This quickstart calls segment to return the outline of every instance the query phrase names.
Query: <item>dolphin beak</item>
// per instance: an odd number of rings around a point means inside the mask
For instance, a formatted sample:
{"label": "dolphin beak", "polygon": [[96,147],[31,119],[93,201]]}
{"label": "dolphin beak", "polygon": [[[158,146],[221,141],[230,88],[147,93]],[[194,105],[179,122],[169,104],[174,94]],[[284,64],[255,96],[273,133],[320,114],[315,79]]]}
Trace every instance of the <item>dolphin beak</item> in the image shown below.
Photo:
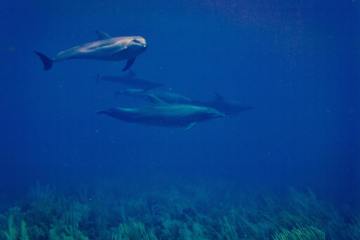
{"label": "dolphin beak", "polygon": [[148,45],[146,39],[143,39],[142,44],[145,49],[149,46]]}

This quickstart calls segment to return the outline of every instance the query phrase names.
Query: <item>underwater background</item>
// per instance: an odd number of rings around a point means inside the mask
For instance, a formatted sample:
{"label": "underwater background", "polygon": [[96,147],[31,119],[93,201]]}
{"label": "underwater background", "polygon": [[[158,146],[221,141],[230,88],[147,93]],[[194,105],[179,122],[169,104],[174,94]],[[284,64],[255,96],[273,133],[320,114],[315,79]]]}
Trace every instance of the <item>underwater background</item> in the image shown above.
{"label": "underwater background", "polygon": [[[0,9],[1,42],[0,133],[0,239],[14,240],[43,239],[110,239],[115,240],[154,239],[360,239],[360,77],[360,5],[359,1],[211,0],[140,0],[14,1],[4,0]],[[111,107],[143,104],[128,98],[114,96],[115,92],[124,87],[115,83],[96,81],[99,74],[120,75],[124,63],[93,61],[72,61],[56,64],[51,71],[45,72],[33,51],[40,50],[54,56],[58,51],[81,43],[96,40],[96,29],[114,36],[141,35],[147,39],[148,48],[136,61],[132,69],[141,78],[162,83],[168,88],[194,99],[205,100],[212,99],[215,93],[253,108],[236,116],[200,123],[190,129],[153,127],[123,122],[97,115],[99,110]]]}

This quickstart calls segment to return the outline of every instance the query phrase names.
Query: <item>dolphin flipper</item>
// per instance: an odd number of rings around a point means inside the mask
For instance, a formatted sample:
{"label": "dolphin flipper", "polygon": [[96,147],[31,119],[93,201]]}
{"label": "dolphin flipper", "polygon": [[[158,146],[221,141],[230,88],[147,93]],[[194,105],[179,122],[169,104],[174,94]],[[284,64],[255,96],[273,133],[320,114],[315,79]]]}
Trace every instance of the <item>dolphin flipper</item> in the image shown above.
{"label": "dolphin flipper", "polygon": [[53,60],[48,57],[44,54],[40,52],[36,51],[34,51],[37,56],[39,57],[43,64],[44,70],[48,70],[52,68],[53,62]]}
{"label": "dolphin flipper", "polygon": [[135,61],[136,58],[131,58],[133,59],[130,59],[127,61],[125,66],[122,70],[122,71],[126,71],[132,66]]}
{"label": "dolphin flipper", "polygon": [[158,104],[162,105],[167,104],[167,103],[155,95],[150,93],[150,94],[147,95],[147,97],[150,102],[154,104]]}
{"label": "dolphin flipper", "polygon": [[103,40],[111,38],[111,36],[109,34],[102,31],[97,30],[96,33],[98,37],[98,40]]}
{"label": "dolphin flipper", "polygon": [[193,128],[196,124],[196,122],[193,122],[191,123],[187,126],[186,126],[185,130],[189,130]]}

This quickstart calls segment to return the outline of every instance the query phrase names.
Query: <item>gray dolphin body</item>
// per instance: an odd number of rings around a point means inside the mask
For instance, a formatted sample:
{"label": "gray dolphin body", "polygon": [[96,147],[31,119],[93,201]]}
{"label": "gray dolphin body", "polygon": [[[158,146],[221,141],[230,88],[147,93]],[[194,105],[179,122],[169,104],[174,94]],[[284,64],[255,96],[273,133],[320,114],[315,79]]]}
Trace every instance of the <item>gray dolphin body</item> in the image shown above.
{"label": "gray dolphin body", "polygon": [[224,117],[225,115],[214,109],[206,107],[184,104],[155,104],[149,106],[137,108],[113,108],[106,110],[98,112],[100,114],[104,114],[117,119],[127,122],[158,126],[169,127],[184,127],[188,129],[194,126],[196,123],[218,118]]}
{"label": "gray dolphin body", "polygon": [[98,80],[107,81],[121,84],[127,86],[135,88],[140,88],[146,90],[162,87],[164,84],[156,82],[149,81],[141,78],[138,78],[135,73],[130,70],[128,73],[121,76],[101,75],[98,76]]}
{"label": "gray dolphin body", "polygon": [[180,94],[172,91],[157,90],[149,89],[151,90],[141,89],[124,89],[126,90],[118,91],[117,90],[116,95],[122,95],[136,97],[140,97],[144,98],[149,101],[155,103],[159,100],[166,103],[171,104],[188,104],[192,103],[192,99],[190,99],[190,98]]}
{"label": "gray dolphin body", "polygon": [[190,98],[175,92],[169,91],[154,90],[132,89],[124,89],[126,90],[116,92],[117,95],[123,95],[137,97],[142,97],[146,100],[155,103],[159,100],[171,104],[175,103],[178,104],[189,104],[199,106],[207,107],[215,109],[223,113],[227,116],[235,116],[245,111],[252,110],[253,107],[245,105],[239,102],[235,101],[227,100],[219,94],[216,94],[214,99],[206,101],[194,100]]}
{"label": "gray dolphin body", "polygon": [[76,59],[89,59],[111,61],[122,61],[126,60],[127,62],[123,70],[124,71],[128,70],[132,65],[138,55],[144,52],[147,46],[145,38],[138,36],[115,37],[111,37],[107,34],[102,32],[97,32],[100,39],[96,41],[91,42],[76,46],[66,50],[61,51],[53,58],[49,58],[44,54],[40,52],[34,51],[38,55],[42,62],[45,70],[51,69],[53,63],[67,60]]}

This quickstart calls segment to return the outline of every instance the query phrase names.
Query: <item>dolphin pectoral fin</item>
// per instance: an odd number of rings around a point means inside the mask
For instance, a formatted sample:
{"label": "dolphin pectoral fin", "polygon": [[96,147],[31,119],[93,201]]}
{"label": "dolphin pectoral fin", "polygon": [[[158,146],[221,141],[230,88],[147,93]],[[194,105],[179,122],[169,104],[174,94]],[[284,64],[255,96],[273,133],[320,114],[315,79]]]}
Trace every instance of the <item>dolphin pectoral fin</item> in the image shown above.
{"label": "dolphin pectoral fin", "polygon": [[161,99],[155,95],[153,94],[148,94],[147,97],[151,103],[156,104],[168,104],[165,102]]}
{"label": "dolphin pectoral fin", "polygon": [[51,69],[51,68],[53,64],[53,60],[45,55],[45,54],[42,53],[37,51],[34,51],[35,53],[40,59],[42,61],[44,70],[46,70],[46,71],[50,69]]}
{"label": "dolphin pectoral fin", "polygon": [[133,59],[130,59],[127,61],[125,66],[122,70],[122,71],[126,71],[132,66],[135,61],[136,58],[131,58]]}
{"label": "dolphin pectoral fin", "polygon": [[193,122],[189,124],[185,129],[185,130],[189,130],[193,128],[196,124],[196,122]]}
{"label": "dolphin pectoral fin", "polygon": [[103,40],[111,38],[112,37],[108,34],[102,31],[97,30],[96,33],[98,37],[98,40]]}

